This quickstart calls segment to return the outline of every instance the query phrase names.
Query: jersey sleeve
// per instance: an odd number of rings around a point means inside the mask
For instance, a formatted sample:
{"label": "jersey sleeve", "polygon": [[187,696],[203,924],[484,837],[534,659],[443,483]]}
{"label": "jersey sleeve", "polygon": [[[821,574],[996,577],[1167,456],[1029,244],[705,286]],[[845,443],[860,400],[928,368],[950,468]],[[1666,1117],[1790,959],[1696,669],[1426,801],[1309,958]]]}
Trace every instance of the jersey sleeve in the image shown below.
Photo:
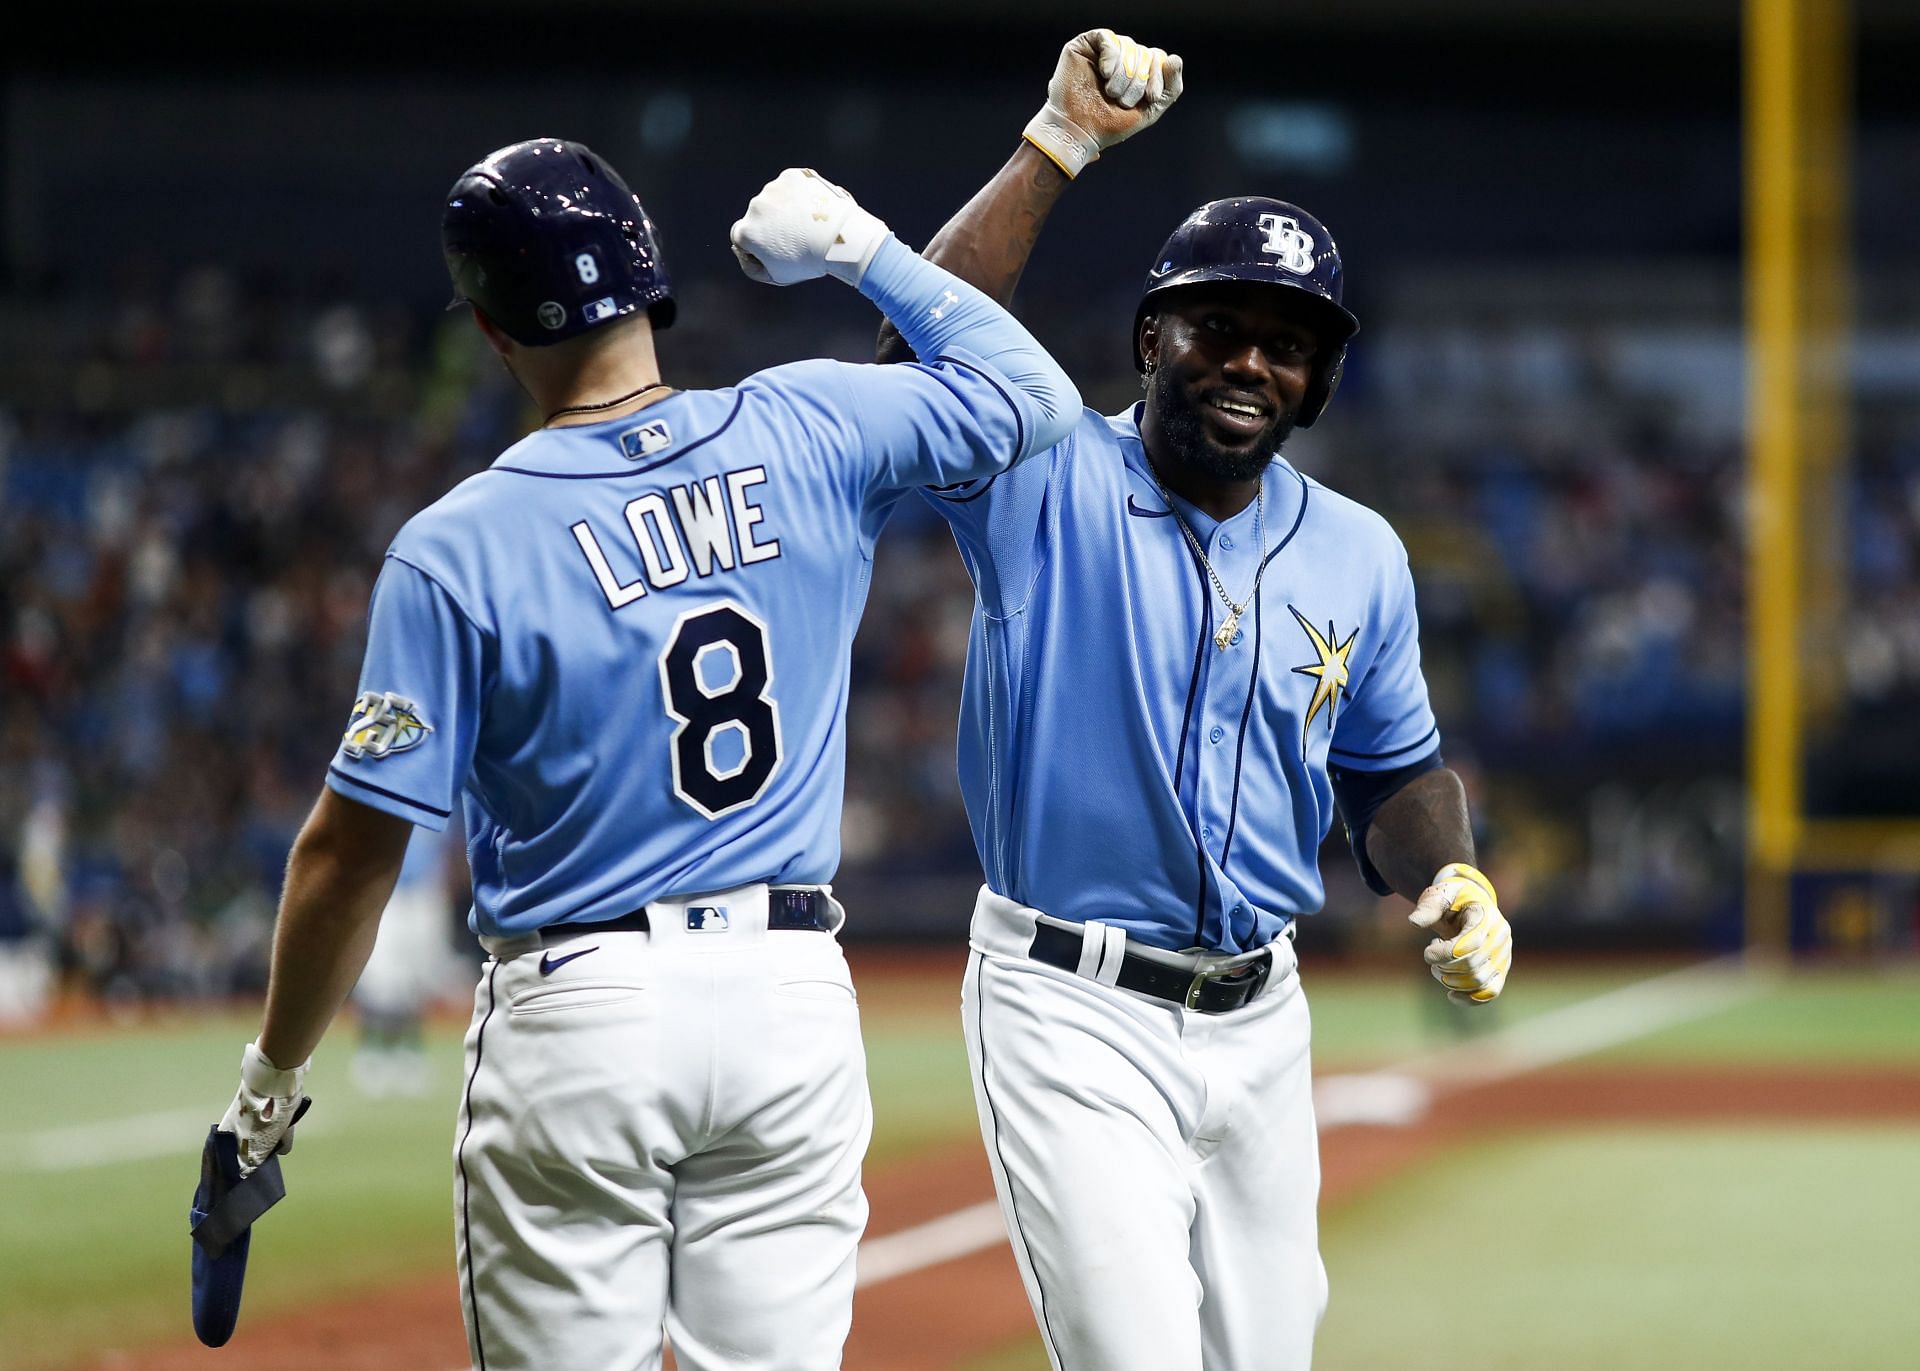
{"label": "jersey sleeve", "polygon": [[887,492],[957,483],[989,476],[1056,445],[1074,428],[1080,413],[1079,395],[1061,368],[1013,315],[982,292],[888,236],[862,278],[860,288],[896,326],[920,362],[907,365],[846,367],[843,375],[874,462],[876,484]]}
{"label": "jersey sleeve", "polygon": [[356,696],[345,734],[329,768],[327,784],[340,795],[437,832],[445,829],[472,763],[479,725],[484,636],[440,584],[416,567],[390,554],[372,596],[368,643]]}
{"label": "jersey sleeve", "polygon": [[1385,771],[1408,767],[1439,748],[1439,737],[1420,663],[1417,616],[1413,583],[1404,552],[1395,541],[1396,558],[1389,573],[1381,622],[1381,644],[1337,720],[1328,758],[1330,765],[1354,771]]}
{"label": "jersey sleeve", "polygon": [[1037,416],[1029,399],[994,368],[967,350],[955,347],[934,362],[892,365],[836,364],[833,370],[854,419],[870,488],[888,494],[918,487],[963,483],[1000,474],[1035,451]]}

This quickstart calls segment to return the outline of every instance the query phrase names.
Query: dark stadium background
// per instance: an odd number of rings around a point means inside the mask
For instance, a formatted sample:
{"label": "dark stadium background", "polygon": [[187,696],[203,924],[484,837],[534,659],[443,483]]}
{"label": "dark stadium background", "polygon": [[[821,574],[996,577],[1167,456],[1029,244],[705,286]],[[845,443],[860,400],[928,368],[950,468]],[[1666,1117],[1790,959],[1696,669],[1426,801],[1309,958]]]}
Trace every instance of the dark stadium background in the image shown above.
{"label": "dark stadium background", "polygon": [[[1252,189],[1309,205],[1339,236],[1363,330],[1331,418],[1288,448],[1300,466],[1394,518],[1416,562],[1428,669],[1450,759],[1474,785],[1488,863],[1537,945],[1736,946],[1740,936],[1744,656],[1740,57],[1731,4],[1411,4],[1141,6],[708,3],[665,10],[577,3],[66,7],[0,54],[0,939],[50,941],[67,988],[137,998],[217,993],[257,985],[280,868],[352,700],[367,590],[394,529],[528,426],[521,400],[446,299],[436,231],[442,192],[460,169],[496,145],[542,133],[583,139],[620,166],[661,226],[682,310],[661,351],[671,381],[710,386],[800,355],[866,356],[876,322],[863,301],[825,284],[776,293],[741,279],[725,231],[760,183],[790,163],[819,167],[919,246],[1012,149],[1065,37],[1097,19],[1185,53],[1191,91],[1160,128],[1109,155],[1065,200],[1033,260],[1018,307],[1098,406],[1117,409],[1135,392],[1126,339],[1140,275],[1169,226],[1200,200]],[[1859,316],[1845,658],[1832,665],[1844,723],[1811,772],[1810,797],[1833,814],[1911,813],[1920,761],[1920,265],[1920,10],[1861,0],[1854,163]],[[855,662],[845,869],[855,938],[957,938],[978,877],[953,778],[953,727],[970,592],[944,529],[909,506],[888,535]],[[1320,946],[1367,949],[1388,915],[1334,859]]]}

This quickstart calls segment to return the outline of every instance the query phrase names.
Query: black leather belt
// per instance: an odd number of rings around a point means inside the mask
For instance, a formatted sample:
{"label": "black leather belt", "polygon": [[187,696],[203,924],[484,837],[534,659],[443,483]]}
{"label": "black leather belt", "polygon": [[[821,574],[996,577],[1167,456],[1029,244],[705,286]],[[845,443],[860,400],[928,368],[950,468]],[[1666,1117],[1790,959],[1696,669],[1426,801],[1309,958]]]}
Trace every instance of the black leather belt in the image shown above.
{"label": "black leather belt", "polygon": [[[774,889],[769,891],[767,928],[771,931],[832,931],[828,894],[819,890],[793,889]],[[539,932],[543,937],[564,937],[622,931],[650,931],[648,912],[644,909],[605,920],[557,923],[543,927]],[[700,908],[698,901],[690,900],[686,904],[692,909]]]}
{"label": "black leather belt", "polygon": [[[1265,986],[1272,969],[1272,953],[1263,951],[1259,957],[1220,974],[1195,974],[1130,951],[1124,954],[1114,985],[1207,1014],[1222,1014],[1241,1008],[1253,1000]],[[1049,924],[1038,924],[1028,954],[1036,960],[1069,971],[1079,971],[1084,938],[1080,931]]]}

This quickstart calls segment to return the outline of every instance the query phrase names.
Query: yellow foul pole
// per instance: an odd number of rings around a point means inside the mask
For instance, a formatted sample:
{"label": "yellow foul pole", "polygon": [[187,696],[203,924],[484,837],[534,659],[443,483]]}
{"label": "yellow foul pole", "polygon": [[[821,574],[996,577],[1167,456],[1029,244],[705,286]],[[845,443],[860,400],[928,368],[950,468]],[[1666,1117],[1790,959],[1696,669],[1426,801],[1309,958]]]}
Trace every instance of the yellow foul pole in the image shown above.
{"label": "yellow foul pole", "polygon": [[1784,952],[1788,946],[1789,884],[1804,836],[1804,734],[1810,706],[1824,706],[1824,678],[1806,679],[1807,628],[1837,619],[1841,594],[1834,492],[1846,440],[1846,346],[1851,314],[1848,271],[1850,6],[1844,0],[1745,0],[1746,238],[1749,464],[1748,577],[1748,823],[1747,946],[1758,956]]}

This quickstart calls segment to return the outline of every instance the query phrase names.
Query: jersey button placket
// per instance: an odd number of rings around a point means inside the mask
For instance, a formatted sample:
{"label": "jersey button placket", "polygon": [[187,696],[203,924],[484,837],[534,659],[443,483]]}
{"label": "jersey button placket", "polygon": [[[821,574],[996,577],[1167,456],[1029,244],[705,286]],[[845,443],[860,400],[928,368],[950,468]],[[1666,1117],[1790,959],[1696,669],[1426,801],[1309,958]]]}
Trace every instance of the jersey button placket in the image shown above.
{"label": "jersey button placket", "polygon": [[[1250,637],[1258,609],[1249,600],[1239,630],[1223,653],[1209,640],[1204,691],[1208,721],[1202,733],[1206,744],[1200,751],[1200,798],[1201,840],[1211,857],[1226,869],[1230,855],[1224,846],[1233,827],[1237,743],[1243,718],[1247,716],[1253,664]],[[1241,538],[1217,528],[1210,542],[1209,557],[1235,597],[1249,593],[1259,557],[1247,525]],[[1216,906],[1209,912],[1205,936],[1216,938],[1244,931],[1246,915]],[[1216,631],[1226,606],[1216,605],[1212,629]]]}

